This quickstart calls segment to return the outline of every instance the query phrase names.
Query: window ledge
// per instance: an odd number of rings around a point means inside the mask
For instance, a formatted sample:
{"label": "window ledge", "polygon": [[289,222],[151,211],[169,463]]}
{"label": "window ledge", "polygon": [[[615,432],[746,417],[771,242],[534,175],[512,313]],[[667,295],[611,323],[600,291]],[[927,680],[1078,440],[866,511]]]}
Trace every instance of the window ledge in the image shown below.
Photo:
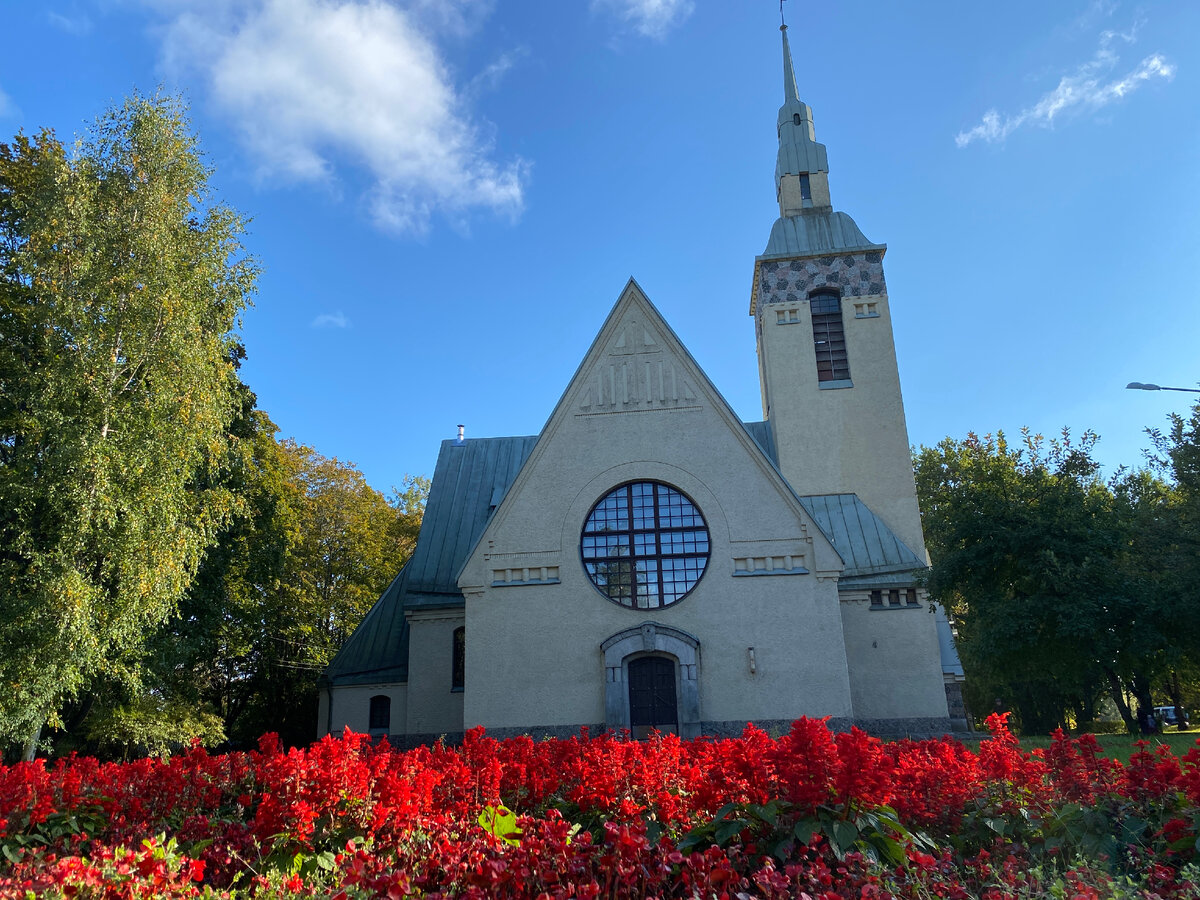
{"label": "window ledge", "polygon": [[790,569],[783,568],[767,569],[756,569],[752,571],[743,569],[733,571],[733,577],[749,577],[762,576],[785,575],[796,575],[809,574],[809,570],[801,566],[796,566]]}
{"label": "window ledge", "polygon": [[464,693],[464,687],[453,687],[450,689],[451,693]]}
{"label": "window ledge", "polygon": [[561,583],[559,578],[550,578],[543,580],[538,579],[503,581],[493,581],[491,587],[509,587],[524,586],[551,585]]}
{"label": "window ledge", "polygon": [[905,603],[900,605],[881,604],[877,605],[872,605],[868,608],[872,611],[901,610],[910,609],[914,610],[922,608],[920,604],[909,604]]}
{"label": "window ledge", "polygon": [[818,383],[818,387],[822,390],[828,390],[848,388],[854,387],[851,379],[843,379],[841,380],[827,381]]}

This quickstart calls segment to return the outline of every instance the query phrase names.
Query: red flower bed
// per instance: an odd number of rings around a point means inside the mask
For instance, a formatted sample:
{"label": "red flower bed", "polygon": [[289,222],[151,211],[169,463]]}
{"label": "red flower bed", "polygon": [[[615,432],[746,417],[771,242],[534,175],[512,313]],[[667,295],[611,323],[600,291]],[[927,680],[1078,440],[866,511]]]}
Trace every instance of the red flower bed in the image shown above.
{"label": "red flower bed", "polygon": [[682,741],[670,735],[644,742],[583,735],[566,741],[493,740],[476,728],[459,747],[435,746],[400,752],[351,732],[285,753],[272,735],[254,752],[211,756],[199,748],[164,761],[102,764],[84,757],[0,767],[0,896],[138,897],[197,896],[210,889],[239,896],[429,897],[968,897],[1184,895],[1193,890],[1200,811],[1200,748],[1181,757],[1139,750],[1127,767],[1101,757],[1094,739],[1058,735],[1046,754],[1024,752],[996,717],[977,753],[952,740],[881,742],[858,731],[833,735],[820,720],[800,719],[777,740],[751,727],[738,739]]}

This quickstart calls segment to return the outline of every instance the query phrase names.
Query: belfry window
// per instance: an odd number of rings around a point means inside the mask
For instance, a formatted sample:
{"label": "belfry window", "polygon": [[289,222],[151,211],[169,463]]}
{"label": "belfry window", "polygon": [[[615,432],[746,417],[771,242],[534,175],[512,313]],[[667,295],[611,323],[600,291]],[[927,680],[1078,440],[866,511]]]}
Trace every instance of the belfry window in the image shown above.
{"label": "belfry window", "polygon": [[818,291],[809,296],[817,370],[819,382],[844,381],[850,378],[840,296],[833,291]]}
{"label": "belfry window", "polygon": [[801,174],[799,177],[802,200],[812,200],[810,178],[809,174]]}
{"label": "belfry window", "polygon": [[684,597],[700,579],[706,568],[710,550],[709,533],[702,515],[689,498],[669,485],[647,481],[622,485],[601,498],[586,518],[581,537],[581,555],[588,577],[601,593],[618,604],[637,609],[651,609],[671,605]]}

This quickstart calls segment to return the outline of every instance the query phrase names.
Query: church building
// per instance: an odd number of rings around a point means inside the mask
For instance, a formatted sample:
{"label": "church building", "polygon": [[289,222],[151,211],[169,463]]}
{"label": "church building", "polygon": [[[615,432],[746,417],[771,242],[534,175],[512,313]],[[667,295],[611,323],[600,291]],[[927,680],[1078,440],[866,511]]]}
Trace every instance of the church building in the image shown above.
{"label": "church building", "polygon": [[389,737],[398,746],[456,736],[480,724],[492,735],[570,736],[581,729],[676,732],[684,737],[739,734],[748,722],[779,732],[800,716],[827,717],[834,730],[856,725],[875,734],[924,736],[964,728],[959,666],[944,614],[927,600],[919,578],[928,563],[916,496],[883,267],[886,246],[869,241],[848,214],[832,209],[826,148],[816,141],[811,109],[799,97],[783,27],[784,105],[779,109],[776,183],[779,211],[763,253],[754,260],[749,306],[756,334],[764,420],[741,422],[636,281],[628,282],[539,435],[449,440],[442,443],[415,552],[326,670],[321,680],[320,733],[351,729]]}

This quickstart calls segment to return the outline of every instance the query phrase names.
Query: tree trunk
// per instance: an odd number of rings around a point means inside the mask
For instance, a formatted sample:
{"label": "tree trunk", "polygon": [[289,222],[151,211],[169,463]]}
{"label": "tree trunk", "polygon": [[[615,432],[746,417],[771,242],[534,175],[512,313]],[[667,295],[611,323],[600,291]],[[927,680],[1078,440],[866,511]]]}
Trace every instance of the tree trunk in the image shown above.
{"label": "tree trunk", "polygon": [[40,724],[23,747],[21,761],[32,762],[36,757],[37,747],[41,733],[42,727]]}
{"label": "tree trunk", "polygon": [[1105,667],[1104,671],[1110,687],[1110,693],[1117,706],[1129,734],[1138,734],[1138,726],[1131,712],[1129,705],[1126,701],[1123,686],[1120,679],[1113,670]]}

